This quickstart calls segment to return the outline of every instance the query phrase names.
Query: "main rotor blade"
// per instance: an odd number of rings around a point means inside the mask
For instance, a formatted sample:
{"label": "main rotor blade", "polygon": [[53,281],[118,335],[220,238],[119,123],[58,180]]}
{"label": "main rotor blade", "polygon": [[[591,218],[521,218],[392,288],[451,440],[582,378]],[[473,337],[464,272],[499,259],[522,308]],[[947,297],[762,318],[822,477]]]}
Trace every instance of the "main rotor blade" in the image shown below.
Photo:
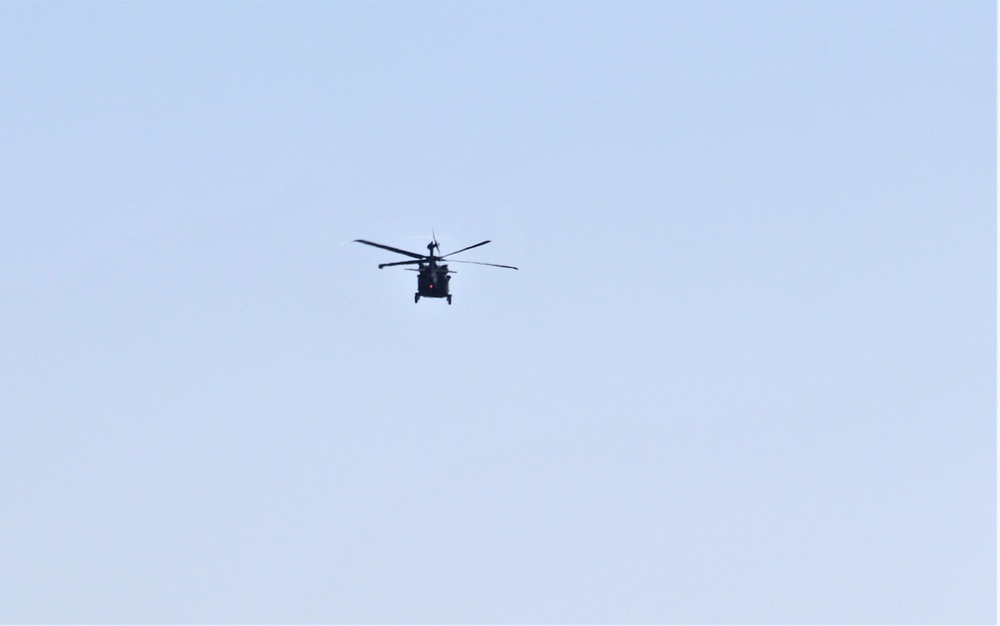
{"label": "main rotor blade", "polygon": [[491,242],[491,240],[484,241],[448,254],[441,257],[442,259],[477,247],[487,244]]}
{"label": "main rotor blade", "polygon": [[360,243],[379,248],[401,254],[418,259],[423,259],[427,258],[426,255],[411,252],[365,240],[358,239],[353,241]]}
{"label": "main rotor blade", "polygon": [[474,264],[490,266],[518,270],[519,268],[512,266],[480,262],[465,261],[457,260],[450,260],[449,263],[459,263]]}
{"label": "main rotor blade", "polygon": [[379,270],[385,267],[394,266],[407,265],[418,264],[424,262],[421,260],[415,260],[411,261],[404,261],[388,263],[379,264]]}

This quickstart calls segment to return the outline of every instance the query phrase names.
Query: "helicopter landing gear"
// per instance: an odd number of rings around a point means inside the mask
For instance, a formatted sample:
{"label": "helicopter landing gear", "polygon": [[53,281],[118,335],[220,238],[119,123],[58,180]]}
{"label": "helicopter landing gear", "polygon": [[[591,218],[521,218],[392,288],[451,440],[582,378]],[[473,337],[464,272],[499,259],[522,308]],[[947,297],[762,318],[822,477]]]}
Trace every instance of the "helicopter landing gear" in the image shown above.
{"label": "helicopter landing gear", "polygon": [[418,303],[420,298],[420,294],[419,293],[415,293],[414,303]]}
{"label": "helicopter landing gear", "polygon": [[448,305],[451,305],[452,303],[452,296],[450,295],[447,296],[447,301]]}

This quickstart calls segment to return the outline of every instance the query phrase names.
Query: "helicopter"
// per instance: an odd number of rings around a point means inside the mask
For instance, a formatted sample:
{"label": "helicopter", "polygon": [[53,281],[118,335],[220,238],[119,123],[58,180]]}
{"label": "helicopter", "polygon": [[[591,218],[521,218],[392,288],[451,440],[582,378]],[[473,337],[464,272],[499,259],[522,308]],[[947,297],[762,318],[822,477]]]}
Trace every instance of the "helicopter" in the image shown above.
{"label": "helicopter", "polygon": [[[421,297],[440,298],[445,298],[450,306],[452,302],[452,296],[449,291],[450,274],[457,273],[448,269],[448,265],[438,263],[449,257],[462,252],[488,244],[490,239],[444,255],[439,255],[440,249],[435,236],[427,246],[428,254],[424,255],[361,239],[353,240],[356,242],[404,255],[412,258],[412,260],[378,264],[379,269],[390,266],[417,265],[417,268],[404,268],[409,270],[418,272],[417,281],[417,291],[414,295],[414,302],[418,303]],[[451,262],[490,266],[518,270],[514,266],[468,261],[453,260]]]}

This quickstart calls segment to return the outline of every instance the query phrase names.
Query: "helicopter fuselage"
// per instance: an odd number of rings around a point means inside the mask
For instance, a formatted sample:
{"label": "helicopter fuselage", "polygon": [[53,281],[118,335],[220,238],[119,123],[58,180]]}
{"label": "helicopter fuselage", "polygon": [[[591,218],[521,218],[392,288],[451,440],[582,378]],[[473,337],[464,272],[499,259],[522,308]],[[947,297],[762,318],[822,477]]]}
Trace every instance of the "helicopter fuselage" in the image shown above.
{"label": "helicopter fuselage", "polygon": [[450,274],[454,272],[449,271],[447,265],[435,265],[421,265],[418,270],[417,283],[417,291],[415,295],[415,301],[418,301],[420,297],[441,298],[447,298],[450,305],[451,299],[449,291]]}

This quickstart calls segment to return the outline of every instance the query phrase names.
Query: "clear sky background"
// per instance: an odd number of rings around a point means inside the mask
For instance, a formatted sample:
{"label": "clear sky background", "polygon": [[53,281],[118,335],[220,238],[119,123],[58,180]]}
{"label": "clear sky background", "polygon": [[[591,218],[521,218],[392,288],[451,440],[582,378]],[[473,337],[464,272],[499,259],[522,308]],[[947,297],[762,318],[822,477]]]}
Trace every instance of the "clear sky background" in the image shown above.
{"label": "clear sky background", "polygon": [[[996,26],[994,2],[118,3],[2,3],[0,22],[0,622],[748,622],[979,623],[996,621]],[[376,266],[402,257],[349,242],[359,237],[420,251],[434,229],[445,252],[492,238],[461,258],[520,266],[520,271],[456,265],[453,306],[435,299],[414,304],[415,274]]]}

